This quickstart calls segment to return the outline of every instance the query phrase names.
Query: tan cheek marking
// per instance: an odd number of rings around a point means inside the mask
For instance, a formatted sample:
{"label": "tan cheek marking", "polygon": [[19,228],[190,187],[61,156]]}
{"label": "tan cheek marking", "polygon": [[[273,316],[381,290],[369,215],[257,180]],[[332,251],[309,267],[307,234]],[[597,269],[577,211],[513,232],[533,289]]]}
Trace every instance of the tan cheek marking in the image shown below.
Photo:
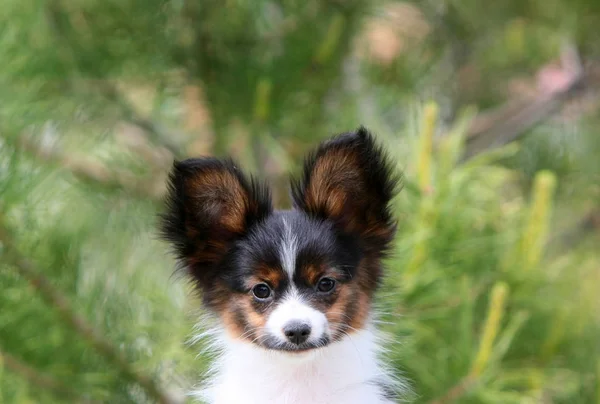
{"label": "tan cheek marking", "polygon": [[253,309],[250,296],[243,295],[239,295],[229,300],[225,310],[221,312],[221,317],[226,330],[234,338],[242,338],[247,341],[254,342],[257,337],[261,335],[267,320],[267,315],[258,313]]}
{"label": "tan cheek marking", "polygon": [[350,334],[355,332],[361,329],[365,326],[368,313],[368,298],[358,288],[356,284],[349,284],[341,286],[338,297],[333,305],[327,310],[326,315],[329,321],[333,326],[333,335],[343,332]]}
{"label": "tan cheek marking", "polygon": [[369,316],[372,298],[377,286],[377,280],[379,276],[380,268],[380,260],[366,257],[358,265],[356,275],[351,284],[351,294],[348,299],[345,306],[347,315],[346,322],[351,327],[347,332],[351,333],[357,329],[362,329],[366,324]]}
{"label": "tan cheek marking", "polygon": [[347,307],[350,301],[353,288],[349,285],[340,285],[337,298],[333,305],[326,311],[326,316],[328,320],[331,324],[338,324],[347,323],[346,313]]}
{"label": "tan cheek marking", "polygon": [[263,328],[266,324],[267,320],[267,316],[264,314],[258,313],[253,309],[252,305],[249,300],[243,304],[243,309],[246,314],[246,316],[248,323],[251,328],[259,330]]}
{"label": "tan cheek marking", "polygon": [[223,325],[231,337],[238,338],[243,335],[245,331],[246,325],[242,320],[240,314],[244,312],[240,310],[241,304],[240,299],[237,297],[229,301],[229,304],[225,305],[225,310],[220,311]]}
{"label": "tan cheek marking", "polygon": [[358,293],[358,301],[356,306],[356,311],[352,317],[352,321],[350,322],[350,326],[356,329],[360,329],[364,327],[367,321],[370,308],[370,302],[368,296],[364,292],[360,291]]}
{"label": "tan cheek marking", "polygon": [[349,334],[361,329],[365,326],[368,318],[370,303],[369,297],[354,283],[349,285],[341,285],[338,296],[335,302],[326,312],[326,316],[330,324],[334,325],[334,334],[342,330]]}

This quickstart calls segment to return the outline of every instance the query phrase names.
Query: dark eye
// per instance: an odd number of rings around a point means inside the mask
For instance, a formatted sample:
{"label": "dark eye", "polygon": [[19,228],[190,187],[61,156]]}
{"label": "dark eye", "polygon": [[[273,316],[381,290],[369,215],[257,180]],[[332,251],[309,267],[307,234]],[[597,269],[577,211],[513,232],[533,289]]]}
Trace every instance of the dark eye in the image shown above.
{"label": "dark eye", "polygon": [[320,292],[328,292],[332,291],[335,286],[335,282],[333,279],[329,278],[323,278],[318,282],[317,289]]}
{"label": "dark eye", "polygon": [[267,284],[261,283],[262,284],[258,284],[253,287],[252,291],[255,297],[262,300],[269,298],[271,294],[271,290]]}

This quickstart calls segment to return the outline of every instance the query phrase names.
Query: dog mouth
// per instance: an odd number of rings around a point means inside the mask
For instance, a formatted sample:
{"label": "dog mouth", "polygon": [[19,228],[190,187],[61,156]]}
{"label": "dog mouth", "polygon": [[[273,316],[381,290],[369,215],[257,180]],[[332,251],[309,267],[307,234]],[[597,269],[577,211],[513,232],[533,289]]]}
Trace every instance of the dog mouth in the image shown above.
{"label": "dog mouth", "polygon": [[296,344],[288,342],[284,342],[279,339],[275,337],[268,336],[261,341],[260,345],[268,350],[284,352],[293,354],[297,354],[311,351],[319,349],[327,346],[330,342],[330,338],[326,336],[321,337],[317,340],[309,342],[305,342],[300,344]]}

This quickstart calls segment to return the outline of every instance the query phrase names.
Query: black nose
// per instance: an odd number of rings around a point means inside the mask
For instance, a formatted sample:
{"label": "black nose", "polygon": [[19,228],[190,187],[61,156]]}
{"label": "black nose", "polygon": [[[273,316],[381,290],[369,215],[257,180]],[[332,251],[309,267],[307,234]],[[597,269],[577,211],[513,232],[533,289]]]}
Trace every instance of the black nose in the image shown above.
{"label": "black nose", "polygon": [[311,332],[311,328],[308,324],[300,322],[292,322],[283,327],[283,331],[285,335],[291,343],[299,345],[305,342],[308,338]]}

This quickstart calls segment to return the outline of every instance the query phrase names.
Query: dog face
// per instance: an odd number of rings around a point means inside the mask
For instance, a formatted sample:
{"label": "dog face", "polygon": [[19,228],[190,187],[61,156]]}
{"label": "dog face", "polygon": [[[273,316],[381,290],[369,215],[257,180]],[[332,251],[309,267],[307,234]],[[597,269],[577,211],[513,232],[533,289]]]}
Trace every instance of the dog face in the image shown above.
{"label": "dog face", "polygon": [[207,309],[217,315],[230,336],[268,349],[290,352],[300,352],[324,346],[365,327],[369,316],[373,295],[381,279],[382,269],[381,262],[395,233],[395,223],[389,211],[389,203],[394,195],[398,180],[384,154],[367,131],[363,127],[356,132],[339,135],[323,143],[306,159],[302,176],[292,182],[293,209],[289,211],[273,211],[269,190],[265,185],[245,176],[232,161],[211,158],[191,159],[175,163],[170,179],[166,213],[162,216],[162,234],[174,247],[180,265],[197,285]]}

